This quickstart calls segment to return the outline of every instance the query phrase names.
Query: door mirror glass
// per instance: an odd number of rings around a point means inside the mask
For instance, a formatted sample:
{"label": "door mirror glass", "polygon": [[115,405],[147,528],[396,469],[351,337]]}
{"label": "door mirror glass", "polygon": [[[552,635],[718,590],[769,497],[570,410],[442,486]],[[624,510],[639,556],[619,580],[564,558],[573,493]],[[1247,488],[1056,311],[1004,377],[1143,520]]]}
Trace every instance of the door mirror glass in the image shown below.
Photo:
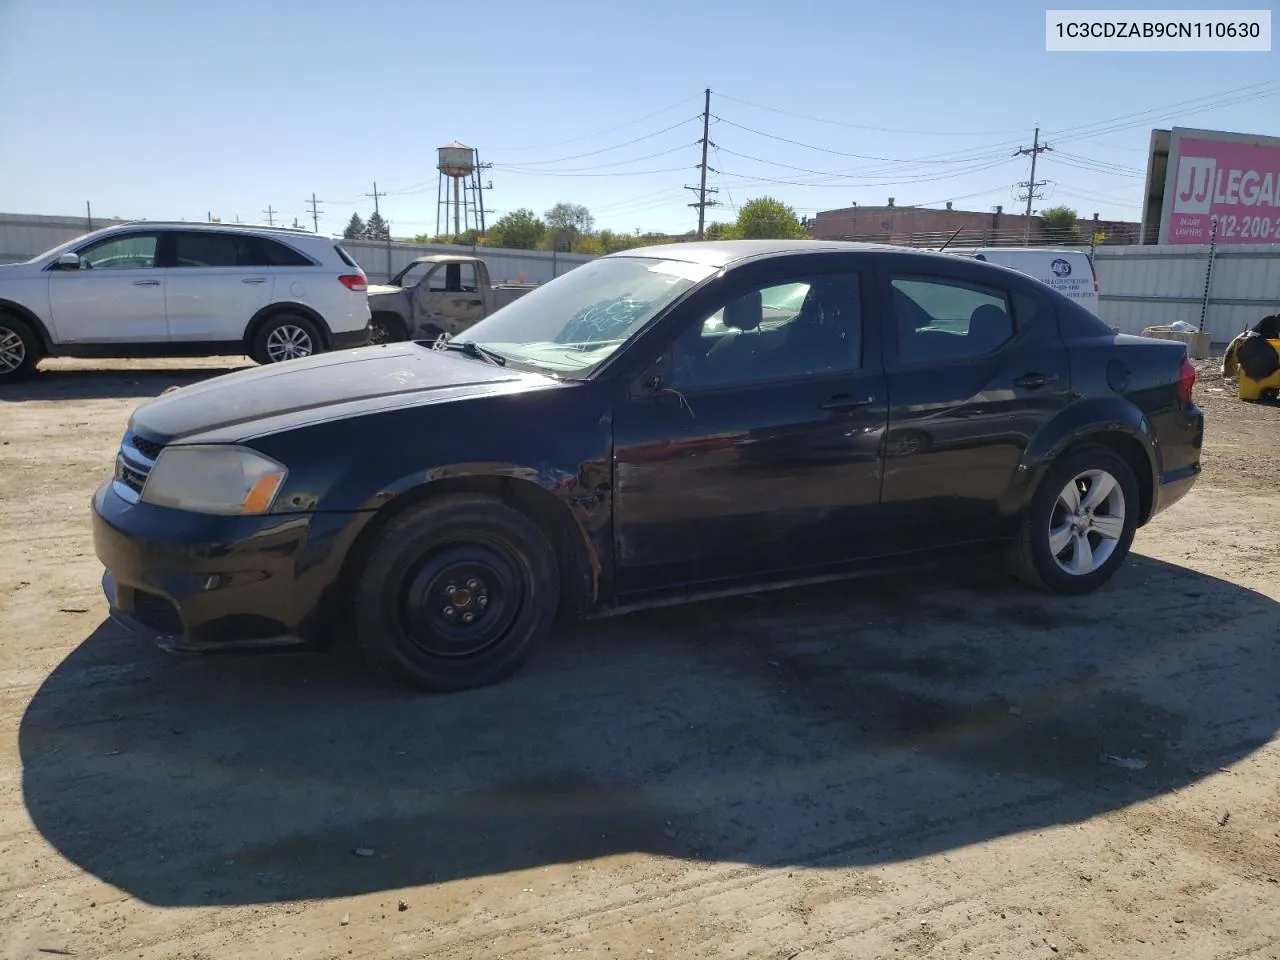
{"label": "door mirror glass", "polygon": [[55,263],[55,269],[60,270],[76,270],[80,269],[80,256],[71,252],[60,255]]}

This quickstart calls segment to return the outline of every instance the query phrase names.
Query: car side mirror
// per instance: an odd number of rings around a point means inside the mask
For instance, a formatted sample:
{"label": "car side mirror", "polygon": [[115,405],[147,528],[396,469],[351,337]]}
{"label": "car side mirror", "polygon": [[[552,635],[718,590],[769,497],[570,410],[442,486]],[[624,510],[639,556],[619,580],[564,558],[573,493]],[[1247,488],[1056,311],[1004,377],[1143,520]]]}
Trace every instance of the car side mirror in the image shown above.
{"label": "car side mirror", "polygon": [[56,270],[80,270],[81,263],[79,255],[74,253],[63,253],[57,260],[54,265]]}
{"label": "car side mirror", "polygon": [[667,386],[668,377],[670,368],[670,353],[668,352],[657,358],[645,368],[643,372],[632,380],[630,394],[633,399],[640,399],[652,397],[661,393]]}

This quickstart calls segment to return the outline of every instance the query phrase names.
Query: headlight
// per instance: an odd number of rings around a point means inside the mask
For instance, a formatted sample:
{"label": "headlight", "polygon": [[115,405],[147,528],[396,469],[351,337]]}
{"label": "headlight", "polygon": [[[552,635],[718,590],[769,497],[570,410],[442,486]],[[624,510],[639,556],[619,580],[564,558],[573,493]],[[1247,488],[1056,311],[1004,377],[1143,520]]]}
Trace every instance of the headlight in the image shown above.
{"label": "headlight", "polygon": [[287,475],[287,468],[260,453],[242,447],[218,445],[179,445],[165,448],[160,454],[143,487],[141,499],[150,504],[201,513],[225,515],[259,515],[269,511]]}

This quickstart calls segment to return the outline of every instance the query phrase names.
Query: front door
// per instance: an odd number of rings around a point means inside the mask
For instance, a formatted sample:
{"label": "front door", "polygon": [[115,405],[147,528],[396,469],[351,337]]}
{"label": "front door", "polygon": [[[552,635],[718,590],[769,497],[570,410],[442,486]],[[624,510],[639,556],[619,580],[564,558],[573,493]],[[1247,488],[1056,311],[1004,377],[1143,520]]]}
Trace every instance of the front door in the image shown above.
{"label": "front door", "polygon": [[414,313],[415,328],[420,329],[426,326],[434,326],[442,332],[452,335],[465,331],[484,317],[483,293],[478,289],[475,265],[469,262],[446,262],[438,265],[419,283],[416,291]]}
{"label": "front door", "polygon": [[648,394],[621,383],[614,416],[615,568],[620,595],[787,571],[812,572],[874,551],[887,403],[877,324],[866,321],[863,298],[869,280],[847,256],[805,260],[806,272],[780,261],[740,268],[719,282],[723,289],[686,306],[687,316],[670,327],[661,392]]}
{"label": "front door", "polygon": [[159,235],[155,232],[140,231],[110,236],[75,251],[80,257],[80,269],[54,269],[49,272],[49,297],[51,316],[56,337],[63,344],[161,344],[167,342],[165,272],[158,264]]}
{"label": "front door", "polygon": [[883,298],[893,311],[886,343],[890,406],[883,493],[884,519],[899,532],[902,548],[941,546],[991,537],[1001,524],[1001,505],[1015,479],[1028,442],[1070,402],[1070,365],[1051,304],[1034,282],[1014,275],[993,283],[989,273],[957,257],[953,263],[894,256],[881,280]]}
{"label": "front door", "polygon": [[163,260],[166,265],[167,312],[170,335],[175,343],[236,342],[242,338],[251,318],[272,300],[275,277],[258,248],[258,239],[250,236],[202,230],[171,233],[170,247]]}

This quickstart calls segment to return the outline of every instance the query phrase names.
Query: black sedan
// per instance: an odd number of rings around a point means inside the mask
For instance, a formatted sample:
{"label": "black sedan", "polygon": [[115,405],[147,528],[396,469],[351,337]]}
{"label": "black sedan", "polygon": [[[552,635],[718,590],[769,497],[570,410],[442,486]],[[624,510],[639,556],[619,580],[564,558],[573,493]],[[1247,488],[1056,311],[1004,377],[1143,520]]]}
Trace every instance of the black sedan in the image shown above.
{"label": "black sedan", "polygon": [[239,372],[162,395],[135,410],[113,471],[92,500],[95,542],[113,615],[172,649],[195,651],[313,641],[351,633],[377,665],[428,690],[452,690],[492,683],[514,671],[551,629],[558,610],[592,617],[659,604],[837,578],[986,546],[1002,547],[1016,573],[1037,588],[1084,595],[1106,583],[1125,559],[1137,528],[1184,495],[1198,477],[1204,416],[1191,400],[1195,374],[1182,344],[1116,334],[1098,318],[1034,279],[992,264],[898,248],[822,242],[738,241],[652,247],[599,258],[539,288],[453,339],[365,347]]}

